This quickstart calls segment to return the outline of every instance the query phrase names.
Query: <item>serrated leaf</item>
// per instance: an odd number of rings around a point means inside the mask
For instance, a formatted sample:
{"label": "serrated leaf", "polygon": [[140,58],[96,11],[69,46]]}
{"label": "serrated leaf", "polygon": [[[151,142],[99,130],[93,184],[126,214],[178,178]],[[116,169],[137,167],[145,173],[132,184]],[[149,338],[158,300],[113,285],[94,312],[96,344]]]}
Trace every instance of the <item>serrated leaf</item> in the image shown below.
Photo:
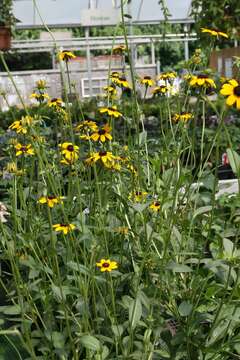
{"label": "serrated leaf", "polygon": [[91,335],[85,335],[80,338],[80,342],[84,348],[91,350],[96,351],[96,352],[101,350],[101,344],[99,340],[95,337]]}

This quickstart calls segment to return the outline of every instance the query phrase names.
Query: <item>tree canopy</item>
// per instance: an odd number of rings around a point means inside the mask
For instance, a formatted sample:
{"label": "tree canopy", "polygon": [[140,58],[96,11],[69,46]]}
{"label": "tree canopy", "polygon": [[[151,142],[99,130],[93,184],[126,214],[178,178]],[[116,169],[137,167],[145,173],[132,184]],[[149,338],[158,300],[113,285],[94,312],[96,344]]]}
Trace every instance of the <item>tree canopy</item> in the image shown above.
{"label": "tree canopy", "polygon": [[204,27],[212,29],[217,29],[227,33],[233,38],[239,38],[240,28],[240,0],[192,0],[192,14],[195,18],[196,24],[197,29]]}

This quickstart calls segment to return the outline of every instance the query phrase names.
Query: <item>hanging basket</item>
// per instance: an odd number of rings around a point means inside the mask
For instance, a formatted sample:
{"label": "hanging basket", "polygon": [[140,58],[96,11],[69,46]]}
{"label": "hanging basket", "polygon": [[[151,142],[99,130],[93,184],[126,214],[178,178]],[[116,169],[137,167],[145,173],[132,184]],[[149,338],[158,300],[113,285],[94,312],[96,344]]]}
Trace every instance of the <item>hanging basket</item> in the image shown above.
{"label": "hanging basket", "polygon": [[11,46],[11,29],[8,27],[6,27],[0,26],[0,50],[9,50]]}

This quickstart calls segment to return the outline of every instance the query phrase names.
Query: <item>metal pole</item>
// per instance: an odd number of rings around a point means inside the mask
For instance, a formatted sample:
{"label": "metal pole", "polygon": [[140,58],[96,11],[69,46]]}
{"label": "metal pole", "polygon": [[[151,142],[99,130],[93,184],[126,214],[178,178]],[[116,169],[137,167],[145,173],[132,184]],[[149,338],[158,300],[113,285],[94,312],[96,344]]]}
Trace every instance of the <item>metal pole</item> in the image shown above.
{"label": "metal pole", "polygon": [[160,70],[161,72],[160,67],[160,60],[157,60],[156,66],[157,70],[157,74],[160,74]]}
{"label": "metal pole", "polygon": [[189,30],[189,25],[187,24],[185,24],[184,27],[185,38],[184,43],[184,49],[185,57],[185,61],[188,61],[189,59],[189,44],[187,38],[186,38],[188,34]]}
{"label": "metal pole", "polygon": [[89,96],[91,97],[93,96],[92,79],[92,70],[91,59],[91,55],[89,43],[89,27],[86,27],[85,29],[86,47],[87,66],[88,79],[89,85]]}
{"label": "metal pole", "polygon": [[[132,11],[131,0],[128,4],[128,14],[132,17],[129,20],[129,27],[128,25],[129,31],[129,35],[132,36],[133,36],[133,32],[132,15]],[[132,42],[132,40],[128,41],[130,42],[131,60],[133,69],[135,69],[135,46]]]}
{"label": "metal pole", "polygon": [[52,61],[52,68],[55,69],[56,69],[56,62],[55,49],[52,49],[51,53]]}
{"label": "metal pole", "polygon": [[185,61],[188,61],[189,59],[189,45],[188,40],[184,40],[184,49],[185,57]]}
{"label": "metal pole", "polygon": [[156,60],[155,59],[155,46],[153,41],[151,41],[151,63],[155,65]]}

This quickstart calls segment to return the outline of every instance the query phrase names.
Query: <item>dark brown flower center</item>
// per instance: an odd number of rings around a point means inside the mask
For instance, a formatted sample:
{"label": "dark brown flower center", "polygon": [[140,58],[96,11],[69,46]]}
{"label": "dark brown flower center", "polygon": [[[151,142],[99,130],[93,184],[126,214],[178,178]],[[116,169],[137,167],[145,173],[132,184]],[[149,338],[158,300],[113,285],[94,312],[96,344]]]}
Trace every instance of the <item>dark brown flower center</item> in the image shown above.
{"label": "dark brown flower center", "polygon": [[160,206],[160,203],[159,202],[155,202],[154,204],[156,207]]}
{"label": "dark brown flower center", "polygon": [[197,76],[199,77],[197,78],[202,79],[206,79],[209,77],[205,74],[201,74]]}
{"label": "dark brown flower center", "polygon": [[27,151],[27,147],[26,146],[22,146],[20,150],[23,152],[26,152]]}
{"label": "dark brown flower center", "polygon": [[99,154],[100,157],[106,156],[107,154],[107,152],[105,151],[100,151]]}
{"label": "dark brown flower center", "polygon": [[140,191],[136,191],[135,194],[137,196],[141,196],[142,194],[142,192]]}
{"label": "dark brown flower center", "polygon": [[237,95],[235,96],[240,97],[240,85],[239,85],[235,87],[233,93],[234,91],[234,95]]}
{"label": "dark brown flower center", "polygon": [[51,200],[55,199],[57,197],[53,196],[48,196],[48,199]]}
{"label": "dark brown flower center", "polygon": [[73,152],[74,150],[74,146],[73,145],[69,145],[68,144],[67,149],[69,152]]}
{"label": "dark brown flower center", "polygon": [[144,76],[144,79],[147,80],[151,80],[151,77],[149,76]]}
{"label": "dark brown flower center", "polygon": [[99,135],[103,135],[106,134],[106,131],[103,129],[99,130],[98,133]]}
{"label": "dark brown flower center", "polygon": [[60,226],[63,227],[68,227],[68,225],[63,223],[61,223]]}
{"label": "dark brown flower center", "polygon": [[102,267],[107,268],[111,265],[110,264],[106,262],[105,261],[102,265]]}

